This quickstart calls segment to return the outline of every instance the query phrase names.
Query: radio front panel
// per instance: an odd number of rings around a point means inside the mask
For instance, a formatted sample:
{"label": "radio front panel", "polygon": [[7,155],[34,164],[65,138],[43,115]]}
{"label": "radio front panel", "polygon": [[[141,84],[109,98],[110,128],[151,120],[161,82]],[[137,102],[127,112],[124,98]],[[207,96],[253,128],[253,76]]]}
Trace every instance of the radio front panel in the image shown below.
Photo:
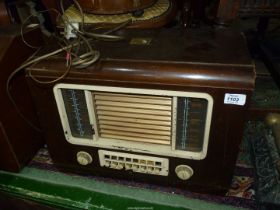
{"label": "radio front panel", "polygon": [[54,92],[62,124],[64,129],[65,139],[72,144],[98,147],[103,148],[123,148],[131,151],[193,159],[202,159],[206,157],[210,128],[213,104],[213,99],[209,94],[201,93],[160,90],[95,86],[60,84],[55,86]]}

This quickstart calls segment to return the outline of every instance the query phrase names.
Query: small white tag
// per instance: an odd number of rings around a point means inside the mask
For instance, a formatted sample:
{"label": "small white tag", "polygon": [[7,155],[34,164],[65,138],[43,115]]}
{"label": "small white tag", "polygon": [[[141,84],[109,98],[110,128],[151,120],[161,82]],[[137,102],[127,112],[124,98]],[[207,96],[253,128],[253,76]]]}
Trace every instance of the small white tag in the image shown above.
{"label": "small white tag", "polygon": [[241,106],[245,105],[246,101],[246,95],[242,94],[232,94],[226,93],[224,99],[224,103],[226,104],[241,105]]}
{"label": "small white tag", "polygon": [[71,22],[71,24],[69,23],[65,25],[64,30],[64,34],[66,39],[75,38],[77,38],[77,35],[76,30],[79,30],[79,23],[75,22]]}

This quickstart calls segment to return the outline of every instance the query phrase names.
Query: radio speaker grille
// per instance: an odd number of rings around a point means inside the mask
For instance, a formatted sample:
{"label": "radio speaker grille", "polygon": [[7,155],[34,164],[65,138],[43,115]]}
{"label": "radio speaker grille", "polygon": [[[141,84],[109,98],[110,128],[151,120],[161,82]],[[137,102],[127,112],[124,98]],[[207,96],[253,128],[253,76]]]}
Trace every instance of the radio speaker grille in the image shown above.
{"label": "radio speaker grille", "polygon": [[144,142],[167,145],[171,144],[172,111],[172,97],[150,96],[131,94],[106,93],[102,92],[92,92],[93,97],[98,128],[99,130],[99,136],[105,138],[125,140],[131,141]]}

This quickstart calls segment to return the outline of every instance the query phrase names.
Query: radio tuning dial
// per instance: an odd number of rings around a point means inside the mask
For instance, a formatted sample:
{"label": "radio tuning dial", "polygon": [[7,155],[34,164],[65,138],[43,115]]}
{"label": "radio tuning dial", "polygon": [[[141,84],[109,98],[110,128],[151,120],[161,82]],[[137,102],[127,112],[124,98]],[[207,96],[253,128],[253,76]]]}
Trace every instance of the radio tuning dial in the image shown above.
{"label": "radio tuning dial", "polygon": [[177,175],[179,179],[184,180],[188,180],[193,174],[194,173],[192,168],[186,165],[180,165],[175,168],[175,172]]}
{"label": "radio tuning dial", "polygon": [[77,153],[77,161],[80,165],[84,165],[84,166],[89,164],[92,163],[92,158],[90,154],[86,152],[82,151],[81,151]]}

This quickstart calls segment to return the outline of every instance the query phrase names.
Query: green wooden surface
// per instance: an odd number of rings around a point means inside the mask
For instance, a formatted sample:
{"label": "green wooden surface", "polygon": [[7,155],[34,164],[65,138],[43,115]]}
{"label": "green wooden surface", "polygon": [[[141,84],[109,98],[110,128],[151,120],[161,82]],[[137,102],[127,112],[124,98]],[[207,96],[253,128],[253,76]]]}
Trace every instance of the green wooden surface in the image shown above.
{"label": "green wooden surface", "polygon": [[38,202],[62,209],[86,209],[95,210],[95,209],[110,210],[182,210],[192,209],[199,210],[206,210],[213,209],[217,210],[226,209],[238,209],[231,206],[221,205],[200,200],[187,198],[180,196],[143,189],[129,187],[97,181],[77,176],[72,176],[57,172],[53,172],[26,167],[18,174],[0,171],[0,190],[7,193],[27,199],[34,200]]}

